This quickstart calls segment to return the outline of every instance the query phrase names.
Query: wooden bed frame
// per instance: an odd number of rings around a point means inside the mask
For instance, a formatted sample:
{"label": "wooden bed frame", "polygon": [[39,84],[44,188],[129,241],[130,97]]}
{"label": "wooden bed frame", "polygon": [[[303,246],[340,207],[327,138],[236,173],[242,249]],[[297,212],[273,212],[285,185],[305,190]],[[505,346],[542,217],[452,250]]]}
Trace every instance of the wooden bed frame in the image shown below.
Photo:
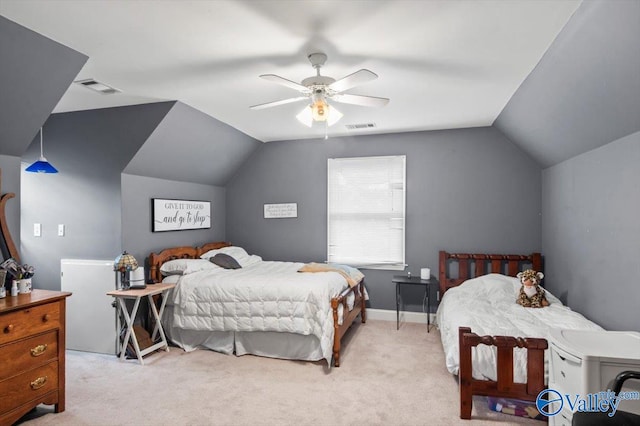
{"label": "wooden bed frame", "polygon": [[[333,360],[335,367],[340,367],[341,339],[357,317],[360,314],[362,323],[366,323],[366,303],[364,295],[364,278],[355,287],[348,287],[337,296],[331,299],[330,303],[332,310],[334,325]],[[160,266],[167,261],[181,258],[188,259],[196,259],[208,251],[230,246],[233,245],[227,242],[215,242],[196,247],[185,246],[165,249],[158,253],[151,253],[148,258],[150,275],[150,279],[156,282],[162,282],[162,277],[160,270]],[[349,312],[347,302],[347,298],[350,293],[353,293],[355,297],[353,309]],[[343,321],[341,325],[338,322],[339,305],[343,305]]]}
{"label": "wooden bed frame", "polygon": [[[473,395],[493,396],[531,401],[535,401],[539,392],[544,389],[544,351],[549,346],[545,338],[525,338],[509,336],[479,336],[466,327],[459,327],[459,338],[460,357],[459,366],[460,408],[460,418],[471,419]],[[440,297],[444,295],[447,290],[458,285],[469,279],[489,273],[501,273],[514,276],[520,271],[529,268],[542,271],[542,258],[539,252],[528,255],[518,255],[451,253],[439,251],[439,271]],[[472,368],[472,347],[483,344],[497,347],[497,381],[473,379]],[[527,349],[527,383],[513,383],[513,351],[515,347]],[[450,272],[457,265],[457,278],[450,278]]]}

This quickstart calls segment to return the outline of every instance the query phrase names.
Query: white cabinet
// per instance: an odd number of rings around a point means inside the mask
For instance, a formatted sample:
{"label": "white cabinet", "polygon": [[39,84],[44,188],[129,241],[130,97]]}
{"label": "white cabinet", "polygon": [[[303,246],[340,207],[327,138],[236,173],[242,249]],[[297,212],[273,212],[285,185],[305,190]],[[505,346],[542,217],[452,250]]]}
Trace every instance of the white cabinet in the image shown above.
{"label": "white cabinet", "polygon": [[[580,396],[586,399],[586,395],[613,389],[613,381],[618,373],[627,370],[640,371],[640,332],[571,330],[557,329],[551,331],[550,345],[549,378],[548,388],[558,391],[561,395]],[[550,425],[560,425],[571,424],[573,413],[565,398],[561,413],[549,418]],[[636,400],[622,401],[617,409],[640,414],[640,401]],[[623,390],[639,391],[637,388],[629,388],[631,381],[626,381]],[[554,412],[558,405],[552,405]]]}
{"label": "white cabinet", "polygon": [[108,354],[116,354],[116,309],[112,305],[113,299],[106,296],[106,293],[115,289],[115,273],[113,269],[114,260],[61,259],[61,290],[73,293],[73,297],[67,301],[66,320],[66,345],[68,349]]}

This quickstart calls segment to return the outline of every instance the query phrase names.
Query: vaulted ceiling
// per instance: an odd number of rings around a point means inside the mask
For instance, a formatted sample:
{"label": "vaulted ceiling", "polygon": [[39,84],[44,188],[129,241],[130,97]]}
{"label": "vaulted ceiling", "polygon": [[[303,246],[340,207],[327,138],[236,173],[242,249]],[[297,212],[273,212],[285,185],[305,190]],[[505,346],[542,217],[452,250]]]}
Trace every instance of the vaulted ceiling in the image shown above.
{"label": "vaulted ceiling", "polygon": [[[65,112],[169,100],[178,102],[126,168],[128,172],[156,176],[160,170],[141,160],[151,147],[171,146],[177,130],[188,136],[183,142],[191,145],[191,158],[199,159],[200,148],[214,142],[207,135],[220,132],[228,140],[241,139],[239,150],[226,152],[231,160],[218,164],[234,165],[247,156],[256,142],[325,136],[325,127],[308,129],[293,118],[305,103],[295,103],[259,111],[249,110],[249,105],[296,96],[292,89],[260,79],[259,74],[273,73],[298,82],[314,73],[305,56],[319,50],[330,56],[321,73],[338,78],[364,67],[373,70],[380,78],[347,92],[391,98],[391,102],[382,109],[339,105],[345,117],[328,131],[330,136],[457,128],[494,125],[544,167],[549,166],[640,130],[640,2],[595,0],[441,1],[161,1],[1,0],[0,7],[1,53],[0,154],[22,155],[50,112]],[[123,91],[114,95],[98,94],[71,82],[92,77]],[[345,124],[375,123],[375,128],[352,131]],[[32,29],[17,42],[12,37],[17,27]],[[201,176],[196,181],[218,184],[226,179]],[[235,138],[227,132],[235,127],[242,136]]]}
{"label": "vaulted ceiling", "polygon": [[379,109],[343,104],[337,106],[346,116],[328,131],[330,136],[355,134],[344,126],[350,124],[374,123],[376,128],[354,131],[359,134],[490,126],[580,5],[580,0],[543,1],[531,0],[506,1],[474,0],[389,1],[379,0],[355,1],[329,0],[298,1],[278,0],[154,1],[90,0],[1,0],[0,15],[90,57],[75,80],[93,78],[123,91],[113,95],[101,95],[76,84],[70,86],[53,112],[63,112],[177,99],[261,141],[311,138],[325,135],[325,126],[306,127],[293,118],[306,104],[300,102],[258,111],[248,109],[252,105],[297,96],[297,91],[259,78],[260,74],[275,74],[297,82],[316,73],[306,56],[319,50],[329,57],[321,73],[338,79],[365,67],[378,74],[379,78],[347,92],[389,98],[391,103]]}

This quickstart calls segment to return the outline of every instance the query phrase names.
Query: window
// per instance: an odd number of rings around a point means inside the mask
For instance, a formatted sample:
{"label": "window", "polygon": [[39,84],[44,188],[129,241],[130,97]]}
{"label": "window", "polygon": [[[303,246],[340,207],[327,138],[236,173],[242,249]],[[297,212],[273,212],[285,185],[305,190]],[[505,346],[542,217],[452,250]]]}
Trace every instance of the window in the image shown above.
{"label": "window", "polygon": [[364,268],[402,270],[405,265],[405,156],[381,156],[376,157],[342,158],[328,160],[328,261],[347,264]]}

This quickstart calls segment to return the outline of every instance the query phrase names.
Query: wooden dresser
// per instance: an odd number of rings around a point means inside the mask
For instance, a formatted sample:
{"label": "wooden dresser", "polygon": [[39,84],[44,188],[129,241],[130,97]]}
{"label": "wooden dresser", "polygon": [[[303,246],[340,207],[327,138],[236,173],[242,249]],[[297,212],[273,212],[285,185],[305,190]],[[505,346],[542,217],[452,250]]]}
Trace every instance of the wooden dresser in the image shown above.
{"label": "wooden dresser", "polygon": [[30,293],[0,299],[0,425],[11,424],[35,407],[40,404],[55,404],[55,412],[65,411],[65,300],[71,293],[35,289]]}

